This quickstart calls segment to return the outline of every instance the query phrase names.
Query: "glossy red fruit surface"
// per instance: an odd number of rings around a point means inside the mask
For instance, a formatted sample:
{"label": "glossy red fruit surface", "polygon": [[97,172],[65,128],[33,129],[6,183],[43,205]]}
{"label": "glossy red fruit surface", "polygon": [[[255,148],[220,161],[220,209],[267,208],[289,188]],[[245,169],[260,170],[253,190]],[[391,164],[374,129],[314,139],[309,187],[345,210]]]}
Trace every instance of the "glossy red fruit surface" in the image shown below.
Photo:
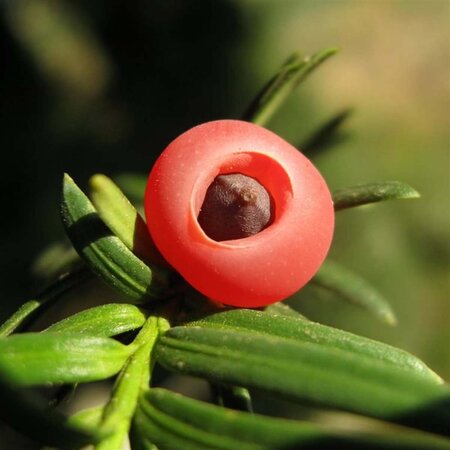
{"label": "glossy red fruit surface", "polygon": [[[332,199],[326,183],[312,163],[295,148],[274,133],[251,123],[233,120],[220,120],[202,124],[187,131],[171,142],[156,162],[150,174],[145,195],[145,211],[149,230],[156,245],[168,262],[194,287],[209,298],[228,305],[243,307],[255,307],[264,306],[287,298],[306,284],[317,271],[325,258],[331,243],[334,226],[334,213]],[[273,216],[269,226],[256,234],[240,239],[216,241],[206,235],[197,219],[208,189],[218,175],[241,173],[255,179],[268,191],[273,203]]]}

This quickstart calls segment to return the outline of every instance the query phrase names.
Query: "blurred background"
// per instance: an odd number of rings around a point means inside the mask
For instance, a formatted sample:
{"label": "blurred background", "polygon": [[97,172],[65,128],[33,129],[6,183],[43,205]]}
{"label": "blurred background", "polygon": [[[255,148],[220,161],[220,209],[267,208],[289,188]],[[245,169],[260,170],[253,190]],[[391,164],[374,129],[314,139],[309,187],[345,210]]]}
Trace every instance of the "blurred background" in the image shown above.
{"label": "blurred background", "polygon": [[1,203],[0,320],[41,288],[41,281],[32,274],[33,261],[46,247],[64,237],[59,217],[59,194],[63,172],[68,172],[84,188],[90,175],[100,172],[113,176],[126,172],[148,173],[156,157],[174,137],[197,123],[220,118],[240,118],[255,94],[294,50],[309,54],[326,47],[339,47],[342,51],[317,70],[289,100],[268,126],[296,146],[307,140],[311,133],[332,116],[349,108],[352,112],[342,129],[340,142],[314,159],[332,189],[373,181],[398,180],[412,184],[422,195],[420,200],[391,202],[339,213],[331,257],[366,277],[390,299],[400,322],[395,328],[380,324],[360,310],[312,289],[305,289],[293,301],[310,318],[399,346],[416,354],[450,381],[450,278],[449,135],[450,3],[446,0],[234,0],[89,1],[85,0],[4,0],[0,5],[1,86]]}

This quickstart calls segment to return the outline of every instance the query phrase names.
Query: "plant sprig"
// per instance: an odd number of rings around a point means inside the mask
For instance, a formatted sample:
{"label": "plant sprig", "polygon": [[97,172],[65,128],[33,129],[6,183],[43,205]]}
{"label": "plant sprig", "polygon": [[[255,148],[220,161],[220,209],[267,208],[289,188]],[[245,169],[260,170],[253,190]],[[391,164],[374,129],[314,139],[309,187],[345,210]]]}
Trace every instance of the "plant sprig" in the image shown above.
{"label": "plant sprig", "polygon": [[265,126],[292,92],[309,74],[330,57],[338,52],[338,48],[331,48],[319,52],[313,55],[302,58],[298,53],[292,54],[273,77],[255,98],[248,109],[243,118],[248,121]]}
{"label": "plant sprig", "polygon": [[[450,394],[449,386],[421,360],[402,350],[340,330],[313,322],[285,304],[273,304],[264,310],[226,309],[203,298],[175,275],[155,249],[142,218],[119,187],[105,175],[95,175],[90,182],[90,200],[68,175],[64,176],[61,214],[68,236],[83,261],[83,266],[59,279],[39,296],[23,305],[0,328],[0,417],[22,433],[43,444],[72,449],[91,443],[98,450],[119,450],[129,435],[133,449],[258,449],[293,448],[400,449],[423,450],[449,448],[450,415],[448,409]],[[390,432],[348,433],[317,424],[252,414],[251,393],[254,388],[305,406],[315,405],[325,409],[337,409],[409,427],[387,428]],[[289,95],[309,74],[338,50],[330,48],[305,59],[295,53],[269,81],[247,110],[246,119],[262,125],[267,124]],[[336,263],[327,261],[311,282],[363,307],[383,322],[394,323],[395,317],[387,301],[373,286]],[[22,387],[67,386],[110,378],[116,377],[109,399],[105,404],[80,412],[68,418],[49,408],[43,398],[28,395]],[[86,309],[53,324],[40,332],[23,332],[33,319],[93,275],[104,281],[122,301]],[[340,189],[333,193],[335,211],[392,199],[418,198],[419,194],[406,183],[382,182]],[[213,386],[215,400],[220,406],[208,404],[156,387],[152,372],[157,363],[170,372],[199,376]],[[340,126],[350,113],[344,111],[325,123],[306,143],[306,151],[322,151],[334,143]],[[118,181],[136,204],[142,203],[144,176],[129,174]],[[52,273],[66,266],[66,259]],[[195,302],[188,302],[188,295],[196,296]]]}

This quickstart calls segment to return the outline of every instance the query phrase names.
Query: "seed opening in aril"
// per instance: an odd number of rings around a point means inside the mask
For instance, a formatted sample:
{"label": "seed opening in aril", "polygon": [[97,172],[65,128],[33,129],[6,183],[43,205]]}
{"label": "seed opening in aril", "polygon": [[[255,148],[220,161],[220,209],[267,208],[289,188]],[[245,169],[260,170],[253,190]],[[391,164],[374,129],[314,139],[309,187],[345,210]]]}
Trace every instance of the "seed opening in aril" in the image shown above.
{"label": "seed opening in aril", "polygon": [[272,198],[264,186],[254,178],[240,173],[228,173],[217,176],[208,188],[198,216],[198,222],[207,236],[216,241],[222,241],[240,239],[254,235],[266,228],[273,222],[274,210]]}

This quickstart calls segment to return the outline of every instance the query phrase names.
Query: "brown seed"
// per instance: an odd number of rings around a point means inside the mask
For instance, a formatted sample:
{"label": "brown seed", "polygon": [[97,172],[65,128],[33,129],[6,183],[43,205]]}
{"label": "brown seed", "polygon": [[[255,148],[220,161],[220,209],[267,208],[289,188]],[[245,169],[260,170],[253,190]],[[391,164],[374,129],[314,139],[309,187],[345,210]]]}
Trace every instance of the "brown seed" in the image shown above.
{"label": "brown seed", "polygon": [[212,239],[216,241],[239,239],[251,236],[258,233],[271,224],[273,220],[273,207],[270,195],[264,187],[255,179],[239,173],[234,173],[217,176],[207,190],[204,201],[198,216],[198,222],[206,234]]}

